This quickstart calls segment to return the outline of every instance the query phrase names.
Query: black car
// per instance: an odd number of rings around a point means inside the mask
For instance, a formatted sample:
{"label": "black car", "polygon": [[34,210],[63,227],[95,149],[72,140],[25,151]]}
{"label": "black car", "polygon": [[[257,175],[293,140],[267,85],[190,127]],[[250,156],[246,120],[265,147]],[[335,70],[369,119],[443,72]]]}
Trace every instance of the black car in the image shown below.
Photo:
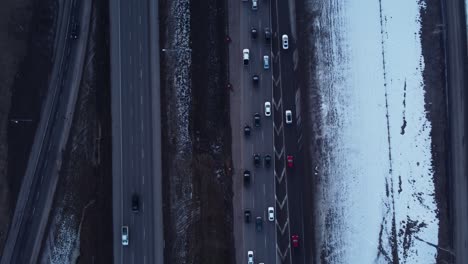
{"label": "black car", "polygon": [[245,170],[244,173],[244,177],[243,175],[244,179],[244,183],[246,183],[246,184],[250,182],[250,180],[251,174],[249,170]]}
{"label": "black car", "polygon": [[73,23],[71,27],[70,38],[73,39],[78,39],[79,35],[79,24],[77,23]]}
{"label": "black car", "polygon": [[251,29],[251,35],[253,39],[256,39],[257,35],[257,29],[253,27]]}
{"label": "black car", "polygon": [[253,158],[255,167],[259,167],[260,165],[261,159],[259,154],[254,154]]}
{"label": "black car", "polygon": [[265,166],[266,167],[270,167],[271,163],[271,157],[268,153],[267,156],[266,154],[264,158]]}
{"label": "black car", "polygon": [[250,222],[251,214],[250,210],[246,209],[244,212],[244,214],[245,222],[248,223]]}
{"label": "black car", "polygon": [[256,127],[260,127],[260,115],[259,113],[255,113],[254,116],[254,123]]}
{"label": "black car", "polygon": [[246,136],[250,136],[251,132],[251,127],[249,125],[245,125],[244,128],[244,135]]}
{"label": "black car", "polygon": [[270,43],[271,39],[271,32],[269,28],[267,27],[266,27],[264,32],[265,38],[266,43]]}
{"label": "black car", "polygon": [[135,212],[139,212],[139,198],[137,194],[133,194],[132,197],[132,211]]}
{"label": "black car", "polygon": [[254,85],[258,85],[259,81],[259,76],[257,75],[253,75],[252,77],[252,81]]}
{"label": "black car", "polygon": [[256,220],[256,230],[257,232],[261,232],[262,230],[263,220],[262,222],[262,217],[257,217]]}

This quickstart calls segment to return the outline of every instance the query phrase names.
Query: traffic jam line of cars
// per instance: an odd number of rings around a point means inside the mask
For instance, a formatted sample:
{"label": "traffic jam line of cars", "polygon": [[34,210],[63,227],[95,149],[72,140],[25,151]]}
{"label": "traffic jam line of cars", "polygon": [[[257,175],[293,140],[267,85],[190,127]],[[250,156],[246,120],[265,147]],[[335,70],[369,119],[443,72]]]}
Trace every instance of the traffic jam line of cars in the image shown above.
{"label": "traffic jam line of cars", "polygon": [[[251,57],[250,50],[246,48],[242,50],[243,66],[249,66]],[[266,118],[271,117],[272,113],[271,104],[270,100],[264,103],[264,114]],[[263,220],[261,216],[257,216],[255,219],[255,228],[257,232],[261,232],[263,228]],[[253,124],[257,129],[261,126],[261,113],[254,113],[253,118]],[[262,164],[262,158],[259,153],[255,153],[253,156],[254,167],[259,168]],[[292,110],[285,110],[285,122],[288,126],[293,123]],[[274,207],[268,207],[267,209],[268,221],[275,222],[275,212]],[[244,185],[250,185],[252,175],[249,170],[245,170],[243,175],[244,181]],[[265,44],[271,44],[271,32],[269,28],[265,26],[264,33]],[[283,34],[281,38],[283,50],[288,50],[289,46],[289,40],[288,35]],[[267,153],[263,158],[263,163],[265,168],[270,168],[272,161],[272,157]],[[244,217],[245,223],[251,223],[252,213],[250,209],[244,209]],[[263,55],[263,69],[266,70],[270,69],[270,59],[268,55]],[[293,247],[298,247],[299,243],[299,235],[291,235],[291,242]],[[254,264],[254,252],[250,249],[247,253],[248,264]],[[249,137],[253,131],[249,124],[245,124],[244,129],[244,133],[245,137]],[[294,159],[292,155],[287,155],[287,165],[290,169],[294,167]],[[260,79],[259,75],[255,74],[252,77],[252,83],[254,87],[258,86]],[[250,32],[252,39],[257,39],[258,31],[255,27],[251,27]],[[258,0],[252,0],[252,10],[258,10]],[[242,1],[246,2],[249,0],[244,0]]]}

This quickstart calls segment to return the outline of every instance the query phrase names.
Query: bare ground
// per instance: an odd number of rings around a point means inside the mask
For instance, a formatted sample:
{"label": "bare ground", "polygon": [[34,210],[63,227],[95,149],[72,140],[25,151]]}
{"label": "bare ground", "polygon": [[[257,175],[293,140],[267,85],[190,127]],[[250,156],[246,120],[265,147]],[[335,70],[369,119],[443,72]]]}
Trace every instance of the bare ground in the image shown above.
{"label": "bare ground", "polygon": [[[162,118],[163,165],[164,217],[166,246],[165,251],[165,263],[234,263],[234,247],[232,229],[232,203],[231,142],[229,114],[229,90],[225,88],[227,77],[227,47],[224,42],[226,21],[225,12],[226,8],[223,0],[193,1],[190,7],[190,37],[191,61],[189,79],[191,75],[190,89],[189,124],[190,146],[188,151],[181,153],[177,149],[177,132],[181,125],[175,112],[175,87],[179,82],[173,80],[186,77],[179,76],[176,62],[178,54],[163,54],[161,63],[162,75],[162,113],[166,113]],[[170,49],[178,49],[173,41],[174,35],[171,7],[172,1],[163,1],[161,8],[161,46]]]}
{"label": "bare ground", "polygon": [[436,200],[438,209],[439,227],[439,237],[437,263],[454,263],[454,258],[447,250],[453,248],[451,236],[452,232],[451,228],[450,211],[448,200],[450,196],[449,187],[449,182],[447,170],[448,158],[448,127],[446,83],[445,69],[444,44],[442,22],[442,13],[440,0],[426,0],[426,8],[420,10],[422,26],[421,32],[422,50],[425,66],[423,74],[424,82],[426,86],[426,96],[425,96],[427,115],[432,124],[431,139],[432,137],[432,151]]}
{"label": "bare ground", "polygon": [[66,150],[64,154],[64,161],[54,201],[53,209],[49,223],[48,232],[53,242],[50,246],[50,251],[46,250],[43,257],[52,259],[54,263],[112,263],[113,258],[112,243],[113,238],[112,229],[111,155],[110,110],[109,60],[108,47],[108,10],[107,3],[94,1],[93,5],[90,38],[87,49],[85,67],[77,101],[77,105]]}
{"label": "bare ground", "polygon": [[[0,6],[0,140],[0,247],[2,251],[11,219],[16,202],[17,196],[24,173],[40,111],[43,95],[47,87],[48,75],[51,69],[52,40],[54,35],[55,25],[54,20],[56,9],[54,0],[41,1],[25,0],[5,0]],[[15,123],[8,121],[12,119],[25,119],[30,121]]]}

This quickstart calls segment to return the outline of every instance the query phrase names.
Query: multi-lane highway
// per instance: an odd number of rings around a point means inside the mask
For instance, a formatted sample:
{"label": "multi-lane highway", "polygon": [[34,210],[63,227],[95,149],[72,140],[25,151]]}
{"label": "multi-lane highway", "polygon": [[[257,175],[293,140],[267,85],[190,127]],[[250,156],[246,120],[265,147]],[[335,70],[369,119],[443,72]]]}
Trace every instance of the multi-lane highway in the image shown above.
{"label": "multi-lane highway", "polygon": [[[158,4],[157,0],[135,1],[120,0],[111,2],[111,63],[113,154],[113,197],[114,263],[163,263],[163,237],[161,184],[160,116],[159,95],[160,90],[159,75],[159,55]],[[128,238],[129,242],[126,246],[122,245],[121,232],[122,226],[128,226],[129,230]],[[132,195],[137,195],[139,199],[139,212],[132,212]]]}
{"label": "multi-lane highway", "polygon": [[[254,250],[254,263],[305,263],[303,244],[303,210],[302,203],[303,177],[300,154],[301,148],[301,130],[298,87],[295,81],[296,64],[294,58],[295,51],[294,18],[290,15],[294,8],[290,1],[258,1],[258,10],[252,10],[252,1],[240,1],[230,5],[229,31],[233,40],[230,47],[230,78],[235,88],[231,100],[232,107],[231,114],[233,129],[233,150],[241,153],[233,155],[237,170],[235,182],[235,229],[242,233],[242,236],[236,235],[236,243],[238,263],[247,263],[247,251]],[[256,152],[263,158],[267,153],[273,157],[274,163],[271,168],[265,168],[262,160],[262,166],[255,168],[252,157]],[[244,169],[251,170],[253,177],[251,185],[238,184]],[[242,49],[250,49],[250,66],[242,66]],[[267,220],[267,209],[270,205],[275,207],[276,217],[274,224]],[[264,219],[264,228],[262,232],[255,232],[255,219],[258,215]],[[272,117],[264,117],[264,101],[272,102]],[[282,49],[280,37],[284,34],[289,35],[289,50]],[[261,128],[256,128],[253,123],[253,113],[261,113]],[[243,214],[245,209],[250,209],[252,213],[252,223],[244,223]],[[293,123],[287,126],[285,122],[285,110],[291,110],[293,114]],[[298,234],[300,239],[299,248],[292,248],[291,234]],[[244,137],[242,128],[246,123],[252,127],[252,136]],[[265,43],[264,28],[269,28],[272,33],[271,44]],[[270,56],[270,70],[263,69],[263,55]],[[294,156],[294,168],[287,168],[286,155]],[[261,78],[258,86],[253,85],[251,77],[257,73]],[[253,26],[258,32],[257,39],[253,38],[250,31]]]}
{"label": "multi-lane highway", "polygon": [[[238,263],[247,263],[247,251],[253,250],[255,262],[275,263],[275,244],[276,238],[275,223],[268,221],[267,208],[275,206],[274,189],[273,162],[269,168],[265,166],[264,158],[266,154],[273,157],[273,131],[272,116],[266,117],[264,113],[264,103],[272,101],[272,86],[271,69],[263,69],[263,56],[271,56],[271,45],[264,40],[264,28],[270,28],[270,7],[268,2],[259,2],[258,10],[252,10],[252,2],[240,2],[240,38],[241,48],[249,49],[250,53],[249,66],[242,65],[241,49],[238,53],[238,67],[242,67],[240,74],[241,111],[240,115],[244,125],[246,124],[252,127],[252,132],[250,136],[242,136],[242,160],[243,168],[249,170],[253,176],[249,185],[245,185],[242,204],[244,210],[249,209],[252,215],[250,223],[245,223],[244,232],[244,262]],[[255,220],[258,216],[262,218],[263,229],[260,233],[255,230]],[[260,167],[254,167],[253,154],[259,154],[262,160]],[[255,127],[253,117],[256,112],[261,116],[260,127]],[[260,79],[258,85],[254,85],[252,79],[253,75],[258,75]],[[257,37],[253,38],[251,32],[252,27],[257,30]],[[243,133],[240,127],[237,133]]]}

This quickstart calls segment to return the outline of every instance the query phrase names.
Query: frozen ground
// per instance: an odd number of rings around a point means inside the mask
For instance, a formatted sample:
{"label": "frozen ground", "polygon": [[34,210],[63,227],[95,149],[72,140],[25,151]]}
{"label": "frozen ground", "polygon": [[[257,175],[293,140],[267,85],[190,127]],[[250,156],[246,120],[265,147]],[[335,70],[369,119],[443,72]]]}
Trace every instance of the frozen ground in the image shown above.
{"label": "frozen ground", "polygon": [[309,0],[309,12],[320,12],[312,26],[320,37],[312,40],[317,51],[317,69],[316,78],[320,95],[320,114],[323,125],[321,137],[324,145],[316,197],[317,219],[317,250],[323,263],[436,263],[439,223],[435,198],[433,163],[431,151],[431,123],[427,118],[425,107],[425,94],[422,74],[425,64],[422,55],[420,35],[421,27],[419,13],[426,3],[416,0],[381,0],[317,1]]}
{"label": "frozen ground", "polygon": [[161,44],[167,51],[162,54],[162,66],[167,73],[165,82],[168,88],[162,98],[166,110],[163,110],[163,117],[165,121],[163,134],[165,135],[171,150],[163,156],[168,165],[165,174],[169,176],[165,180],[166,191],[171,195],[167,203],[169,207],[164,220],[167,224],[165,233],[166,239],[166,256],[169,262],[180,263],[189,263],[190,241],[193,230],[192,226],[199,214],[197,207],[192,196],[193,190],[192,174],[190,166],[192,162],[192,144],[189,131],[191,98],[192,92],[190,77],[191,56],[189,44],[190,28],[190,0],[168,0],[163,3],[167,6],[166,35],[162,38],[167,39],[166,43]]}

